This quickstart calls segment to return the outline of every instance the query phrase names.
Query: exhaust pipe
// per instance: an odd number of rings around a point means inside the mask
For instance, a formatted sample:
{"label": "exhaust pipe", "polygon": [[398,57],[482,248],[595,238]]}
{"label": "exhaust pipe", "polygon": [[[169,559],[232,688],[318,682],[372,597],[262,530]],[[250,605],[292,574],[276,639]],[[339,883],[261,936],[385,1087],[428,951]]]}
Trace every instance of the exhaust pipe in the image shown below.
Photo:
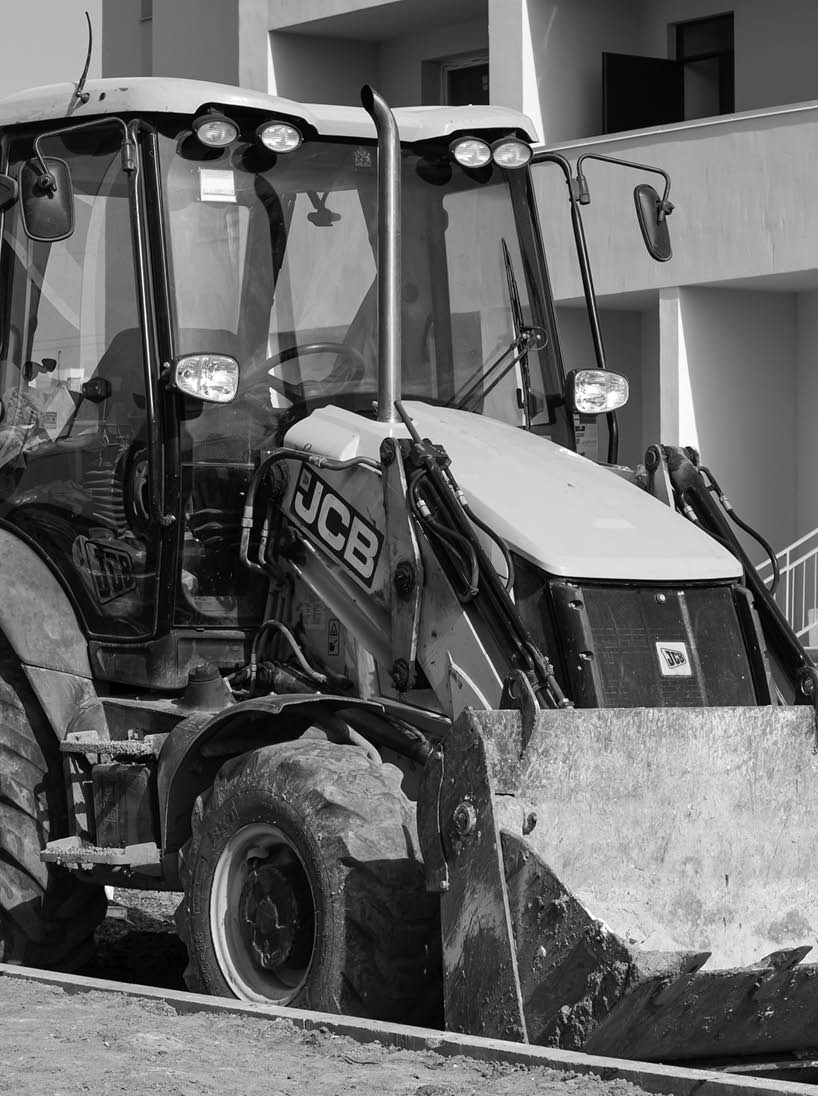
{"label": "exhaust pipe", "polygon": [[361,89],[361,103],[375,123],[378,142],[378,239],[377,258],[378,280],[378,403],[377,422],[392,423],[401,422],[394,403],[401,399],[401,304],[400,295],[401,271],[400,149],[397,125],[393,113],[382,96],[368,84]]}

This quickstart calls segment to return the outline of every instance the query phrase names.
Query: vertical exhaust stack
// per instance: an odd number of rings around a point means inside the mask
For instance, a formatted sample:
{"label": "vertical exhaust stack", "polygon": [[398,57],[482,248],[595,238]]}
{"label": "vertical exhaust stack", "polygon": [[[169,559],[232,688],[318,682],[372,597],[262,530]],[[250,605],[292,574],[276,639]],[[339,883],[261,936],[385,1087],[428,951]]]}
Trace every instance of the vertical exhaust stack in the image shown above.
{"label": "vertical exhaust stack", "polygon": [[400,422],[394,403],[401,398],[401,226],[400,149],[397,125],[393,113],[382,96],[368,84],[361,89],[361,103],[375,123],[378,142],[378,335],[379,360],[377,421],[389,423]]}

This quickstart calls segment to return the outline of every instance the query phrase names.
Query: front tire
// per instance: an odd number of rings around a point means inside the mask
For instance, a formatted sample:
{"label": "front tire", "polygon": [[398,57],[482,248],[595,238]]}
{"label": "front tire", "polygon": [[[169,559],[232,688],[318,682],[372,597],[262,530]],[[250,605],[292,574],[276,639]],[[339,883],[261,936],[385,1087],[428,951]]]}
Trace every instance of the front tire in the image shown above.
{"label": "front tire", "polygon": [[81,968],[94,953],[93,932],[106,913],[107,902],[103,887],[82,883],[63,868],[40,862],[39,853],[49,839],[66,834],[66,804],[58,742],[14,653],[0,637],[0,962],[72,971]]}
{"label": "front tire", "polygon": [[413,1023],[436,1023],[440,1017],[437,897],[426,893],[415,831],[414,809],[400,789],[398,770],[369,759],[361,749],[308,739],[266,747],[226,763],[212,788],[196,802],[192,836],[180,855],[185,896],[177,912],[177,927],[188,948],[187,986],[194,990],[254,1001]]}

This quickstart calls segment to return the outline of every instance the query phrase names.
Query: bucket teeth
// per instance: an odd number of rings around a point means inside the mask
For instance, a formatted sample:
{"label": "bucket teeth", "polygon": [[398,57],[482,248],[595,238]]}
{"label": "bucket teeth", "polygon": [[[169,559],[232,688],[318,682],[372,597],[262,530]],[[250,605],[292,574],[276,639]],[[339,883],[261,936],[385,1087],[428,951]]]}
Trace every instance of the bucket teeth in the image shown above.
{"label": "bucket teeth", "polygon": [[782,970],[751,968],[732,970],[699,971],[666,984],[662,979],[646,981],[621,1001],[583,1046],[584,1052],[610,1054],[650,1061],[673,1061],[741,1058],[746,1056],[788,1054],[814,1045],[818,1039],[818,966],[811,964]]}
{"label": "bucket teeth", "polygon": [[812,711],[769,708],[543,712],[524,750],[519,712],[466,712],[457,721],[424,775],[419,802],[419,827],[430,887],[440,892],[446,1020],[448,1028],[618,1057],[655,1061],[723,1062],[747,1057],[797,1055],[818,1045],[818,965],[802,963],[815,936],[810,836],[818,826],[818,764],[812,756]]}
{"label": "bucket teeth", "polygon": [[792,948],[780,949],[762,958],[758,964],[753,964],[750,969],[762,969],[787,970],[797,965],[812,949],[811,945]]}
{"label": "bucket teeth", "polygon": [[501,831],[501,844],[525,1020],[531,1042],[611,1056],[663,1061],[785,1053],[818,1041],[818,965],[798,965],[811,948],[807,946],[779,950],[753,966],[732,970],[702,970],[709,952],[640,952],[591,915],[579,899],[566,888],[521,836]]}

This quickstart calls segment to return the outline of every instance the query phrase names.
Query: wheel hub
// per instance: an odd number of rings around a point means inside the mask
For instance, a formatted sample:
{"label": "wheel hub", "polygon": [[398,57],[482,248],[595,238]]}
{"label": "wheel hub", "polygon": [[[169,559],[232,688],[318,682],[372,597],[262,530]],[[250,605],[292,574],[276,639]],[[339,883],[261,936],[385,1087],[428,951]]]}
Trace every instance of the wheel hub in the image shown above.
{"label": "wheel hub", "polygon": [[299,940],[303,937],[305,928],[301,901],[286,870],[281,870],[268,863],[261,863],[249,871],[240,897],[240,918],[247,944],[257,964],[263,969],[270,970],[298,961],[294,954],[298,949]]}

